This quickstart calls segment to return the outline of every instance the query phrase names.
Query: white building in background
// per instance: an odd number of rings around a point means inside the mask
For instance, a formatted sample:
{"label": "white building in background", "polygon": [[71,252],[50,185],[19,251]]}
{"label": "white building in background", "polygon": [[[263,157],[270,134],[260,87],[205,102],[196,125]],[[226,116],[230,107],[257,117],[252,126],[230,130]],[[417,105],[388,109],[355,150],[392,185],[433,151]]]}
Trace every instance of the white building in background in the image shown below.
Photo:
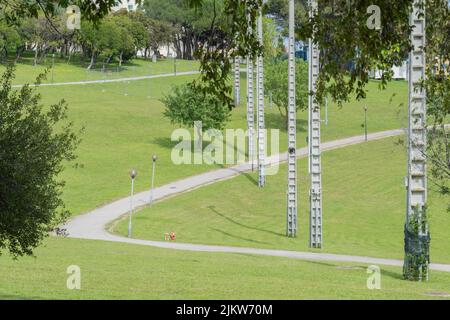
{"label": "white building in background", "polygon": [[[393,79],[395,79],[400,80],[398,79],[404,80],[408,79],[408,61],[405,61],[402,66],[395,66],[392,68],[393,74]],[[371,72],[371,77],[377,79],[381,79],[382,75],[382,71],[376,70]]]}
{"label": "white building in background", "polygon": [[[135,11],[138,9],[138,5],[135,0],[116,0],[115,6],[111,8],[111,11],[114,12],[125,9],[130,12]],[[175,48],[172,43],[168,45],[162,46],[159,48],[159,52],[163,57],[168,58],[172,58],[176,57],[176,52]],[[138,57],[142,57],[145,53],[142,51],[138,51],[137,54]],[[155,53],[151,51],[148,54],[151,56]]]}
{"label": "white building in background", "polygon": [[110,9],[114,12],[118,11],[122,9],[126,9],[128,11],[136,11],[138,6],[135,0],[123,0],[119,1],[120,0],[116,1],[115,6]]}

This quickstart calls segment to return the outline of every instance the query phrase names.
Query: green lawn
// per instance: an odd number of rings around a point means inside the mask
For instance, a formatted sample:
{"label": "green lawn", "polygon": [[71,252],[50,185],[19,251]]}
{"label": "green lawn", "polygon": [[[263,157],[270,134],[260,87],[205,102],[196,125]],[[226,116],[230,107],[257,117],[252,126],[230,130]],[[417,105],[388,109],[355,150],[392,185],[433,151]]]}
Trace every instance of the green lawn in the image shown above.
{"label": "green lawn", "polygon": [[[312,299],[316,298],[365,299],[424,299],[427,292],[449,292],[450,274],[433,272],[430,283],[421,284],[402,281],[400,268],[383,268],[382,291],[366,290],[366,269],[350,269],[341,264],[305,262],[288,259],[237,254],[212,254],[165,250],[117,243],[52,238],[34,252],[38,258],[21,258],[16,262],[8,256],[0,256],[0,299],[39,298],[71,298],[222,299]],[[150,188],[151,154],[158,154],[156,185],[162,185],[184,177],[215,169],[220,166],[193,165],[175,166],[170,159],[171,148],[177,143],[169,141],[172,131],[177,128],[161,115],[165,108],[159,100],[173,85],[192,80],[195,76],[185,76],[119,83],[38,88],[46,106],[64,97],[69,104],[69,117],[78,128],[86,127],[78,153],[78,166],[69,165],[62,176],[67,182],[63,195],[68,207],[75,215],[127,195],[129,191],[128,171],[133,167],[139,170],[135,188],[139,191]],[[284,237],[285,167],[278,175],[268,178],[267,189],[256,189],[254,175],[246,175],[161,202],[137,215],[134,224],[136,237],[160,240],[164,232],[175,230],[180,242],[210,243],[298,250],[306,250],[307,222],[307,176],[301,175],[301,208],[300,239],[289,240]],[[402,185],[404,171],[404,152],[393,144],[392,139],[324,154],[325,218],[325,251],[401,258],[402,227],[404,214],[404,189]],[[376,82],[370,82],[368,98],[365,102],[351,102],[340,109],[330,105],[328,126],[322,126],[323,141],[363,134],[364,104],[369,105],[369,133],[406,126],[405,107],[399,105],[407,101],[407,86],[405,82],[393,82],[387,91],[378,92]],[[431,194],[432,257],[435,262],[450,262],[444,229],[450,220],[438,209],[444,205]],[[155,64],[137,60],[125,66],[125,70],[110,77],[125,77],[151,74],[173,72],[173,61],[165,61]],[[93,70],[87,77],[81,64],[73,66],[59,61],[54,70],[54,82],[103,79],[104,74]],[[281,152],[286,150],[286,133],[277,110],[266,107],[267,128],[280,128]],[[67,267],[72,264],[79,265],[82,271],[82,291],[66,290]],[[246,128],[245,101],[245,77],[242,78],[242,105],[234,110],[228,128]],[[31,81],[40,70],[25,62],[19,65],[16,83]],[[299,147],[306,144],[306,113],[298,113]],[[191,62],[178,61],[178,71],[194,70]],[[306,173],[306,162],[302,160],[299,167]]]}
{"label": "green lawn", "polygon": [[[78,150],[78,166],[69,165],[62,176],[67,182],[64,192],[64,198],[72,214],[78,214],[126,195],[129,191],[128,171],[135,166],[139,174],[136,184],[137,191],[149,189],[150,175],[150,157],[154,152],[159,156],[156,186],[202,172],[215,169],[219,166],[198,165],[194,166],[174,166],[170,159],[171,150],[176,143],[170,141],[170,135],[177,126],[171,125],[169,121],[162,116],[164,106],[159,100],[171,90],[171,86],[192,80],[196,76],[175,77],[115,83],[54,87],[42,87],[37,90],[42,94],[44,104],[49,105],[63,98],[69,103],[69,116],[78,128],[84,127],[83,140]],[[329,126],[323,126],[322,132],[324,141],[360,134],[365,130],[361,127],[364,117],[363,106],[366,102],[369,107],[369,132],[398,128],[405,125],[405,107],[399,105],[407,99],[407,86],[405,82],[393,82],[386,91],[378,92],[378,82],[371,82],[368,87],[369,93],[365,103],[352,101],[339,110],[335,105],[329,105]],[[75,56],[70,65],[63,60],[56,58],[54,77],[54,82],[101,79],[105,77],[104,73],[94,71],[86,78],[85,63]],[[173,61],[163,60],[156,63],[139,59],[135,59],[125,65],[123,70],[116,76],[123,77],[145,75],[151,70],[151,74],[173,72]],[[44,66],[32,67],[32,57],[27,56],[18,63],[16,83],[32,82],[36,75],[43,70]],[[280,151],[286,151],[287,139],[283,120],[275,108],[266,107],[266,128],[281,128],[280,141]],[[234,110],[228,128],[246,128],[245,91],[246,86],[245,74],[242,74],[241,97],[241,106]],[[298,112],[298,146],[306,146],[307,117],[306,112]],[[177,71],[198,70],[198,62],[177,60]],[[51,66],[51,57],[42,63]],[[0,73],[6,67],[0,65]]]}
{"label": "green lawn", "polygon": [[[17,70],[15,84],[33,83],[38,75],[48,69],[47,79],[42,82],[47,83],[51,83],[53,73],[53,82],[67,82],[78,81],[105,80],[132,77],[145,76],[170,73],[174,73],[174,59],[164,59],[154,63],[149,60],[141,59],[135,59],[123,64],[121,68],[116,64],[106,65],[104,71],[101,63],[98,63],[93,69],[88,71],[86,63],[76,58],[70,63],[63,59],[55,58],[54,68],[52,73],[52,58],[50,56],[35,67],[31,57],[24,57],[17,65]],[[177,72],[194,71],[198,71],[199,65],[198,61],[176,60],[176,68]],[[6,69],[5,65],[0,65],[0,74]]]}
{"label": "green lawn", "polygon": [[[353,265],[333,263],[307,262],[291,259],[239,254],[228,254],[196,253],[97,241],[52,238],[46,241],[45,245],[36,251],[37,258],[20,258],[17,262],[6,256],[0,257],[0,299],[217,299],[221,300],[228,299],[428,299],[430,293],[449,293],[450,281],[450,273],[433,272],[429,283],[417,283],[401,280],[401,269],[393,267],[382,267],[381,290],[368,290],[366,286],[368,276],[364,265]],[[78,265],[81,269],[81,290],[70,291],[66,287],[67,275],[66,270],[71,265]]]}
{"label": "green lawn", "polygon": [[[143,239],[162,240],[165,232],[175,231],[179,242],[285,249],[299,251],[308,250],[309,214],[307,159],[300,159],[299,164],[299,206],[299,238],[291,239],[285,237],[285,215],[286,165],[282,166],[278,175],[268,177],[266,188],[260,189],[254,184],[257,179],[256,174],[244,175],[199,189],[156,204],[150,208],[145,209],[134,216],[133,233],[136,238]],[[405,189],[402,182],[406,171],[405,149],[401,146],[396,145],[398,138],[382,140],[323,153],[324,252],[370,256],[384,258],[403,258],[403,228],[405,212]],[[450,215],[446,211],[446,205],[444,199],[431,192],[429,206],[432,239],[431,246],[431,257],[433,262],[450,263],[450,243],[448,239],[448,227],[450,223]],[[120,234],[126,234],[126,222],[121,222],[116,228]]]}
{"label": "green lawn", "polygon": [[[151,156],[155,152],[159,157],[157,171],[156,186],[202,172],[215,169],[219,166],[195,165],[174,166],[170,158],[171,150],[178,143],[170,141],[171,132],[178,126],[171,125],[169,121],[163,117],[164,106],[159,100],[171,89],[171,85],[178,84],[194,79],[195,75],[166,78],[105,84],[53,87],[40,87],[39,91],[47,105],[63,97],[69,104],[69,117],[79,128],[85,126],[85,131],[78,151],[80,167],[74,168],[71,164],[62,176],[67,182],[64,194],[68,207],[75,215],[127,195],[129,191],[128,171],[134,166],[138,171],[136,186],[138,191],[149,189]],[[398,128],[404,125],[403,117],[404,109],[397,106],[406,98],[406,84],[402,82],[394,82],[388,91],[381,93],[377,91],[377,83],[373,82],[369,87],[371,91],[367,102],[369,106],[369,132]],[[361,102],[352,102],[340,109],[330,105],[328,126],[323,126],[323,141],[362,134],[363,108]],[[267,128],[280,128],[280,151],[286,151],[286,133],[277,109],[267,107],[266,112]],[[246,112],[244,97],[242,105],[234,110],[228,128],[246,128]],[[306,146],[306,112],[300,112],[298,116],[299,130],[298,146]],[[390,98],[394,91],[400,92],[390,104]],[[242,90],[245,97],[245,79],[243,78]]]}

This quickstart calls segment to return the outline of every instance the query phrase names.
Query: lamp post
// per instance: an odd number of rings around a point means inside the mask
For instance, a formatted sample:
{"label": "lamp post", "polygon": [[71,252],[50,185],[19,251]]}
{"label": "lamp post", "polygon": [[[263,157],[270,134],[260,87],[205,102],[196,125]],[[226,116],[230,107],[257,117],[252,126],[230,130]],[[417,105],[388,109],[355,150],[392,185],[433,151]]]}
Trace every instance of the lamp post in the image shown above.
{"label": "lamp post", "polygon": [[134,179],[135,179],[137,175],[137,171],[134,169],[132,169],[130,173],[131,181],[131,188],[130,207],[129,221],[128,228],[128,237],[131,238],[132,230],[132,223],[133,205],[134,186]]}
{"label": "lamp post", "polygon": [[150,195],[149,204],[152,205],[153,201],[154,194],[153,196],[154,185],[155,169],[157,159],[157,155],[155,153],[152,157],[152,173],[151,184]]}
{"label": "lamp post", "polygon": [[367,143],[368,139],[368,134],[367,119],[367,115],[368,109],[367,104],[364,108],[365,116],[365,125],[364,123],[365,131],[365,140]]}
{"label": "lamp post", "polygon": [[176,61],[177,63],[176,59],[176,56],[174,53],[174,74],[176,77],[177,73],[177,68]]}
{"label": "lamp post", "polygon": [[272,109],[273,103],[273,98],[272,91],[270,91],[269,94],[269,105],[270,109]]}
{"label": "lamp post", "polygon": [[295,59],[295,0],[289,0],[289,48],[288,55],[289,59],[288,66],[288,118],[288,163],[287,188],[286,233],[287,237],[297,237],[298,218],[298,214],[297,163],[297,154],[296,149],[297,145],[296,96],[295,88],[296,84],[295,71],[296,64]]}
{"label": "lamp post", "polygon": [[52,57],[52,84],[54,81],[54,63],[55,55],[53,52]]}
{"label": "lamp post", "polygon": [[[149,93],[148,97],[150,100],[151,96],[151,79],[150,77],[149,80]],[[149,72],[149,76],[151,77],[152,71],[151,73],[152,68],[150,63],[149,70],[150,68]]]}

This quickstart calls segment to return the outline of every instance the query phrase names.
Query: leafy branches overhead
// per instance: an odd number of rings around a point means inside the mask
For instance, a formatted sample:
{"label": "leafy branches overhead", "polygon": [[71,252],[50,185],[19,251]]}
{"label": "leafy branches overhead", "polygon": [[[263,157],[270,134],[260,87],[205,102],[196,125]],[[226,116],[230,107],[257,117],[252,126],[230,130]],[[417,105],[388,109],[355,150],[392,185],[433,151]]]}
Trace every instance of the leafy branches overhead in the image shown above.
{"label": "leafy branches overhead", "polygon": [[[289,0],[268,0],[267,5],[266,14],[272,16],[276,19],[278,24],[283,27],[283,32],[285,36],[288,36],[289,6]],[[298,32],[308,21],[308,15],[307,8],[309,0],[295,0],[295,28]],[[304,40],[300,35],[298,35],[298,38]]]}
{"label": "leafy branches overhead", "polygon": [[[355,92],[358,99],[366,97],[365,86],[368,82],[370,70],[378,69],[383,73],[381,85],[385,86],[392,76],[391,69],[393,65],[401,65],[406,58],[410,48],[409,34],[411,30],[409,19],[413,0],[321,0],[316,15],[297,25],[297,35],[305,40],[312,36],[321,48],[321,71],[318,84],[317,100],[321,103],[325,94],[330,94],[332,98],[340,104],[348,100]],[[230,60],[235,56],[254,56],[262,50],[255,34],[247,31],[255,29],[257,16],[262,4],[262,0],[214,0],[214,4],[223,2],[223,14],[227,16],[228,26],[220,25],[216,19],[219,14],[216,5],[211,14],[211,27],[202,39],[202,44],[195,55],[201,62],[201,82],[196,84],[205,92],[209,92],[219,96],[224,103],[232,107],[231,88],[227,81],[232,67]],[[381,11],[381,29],[369,28],[367,24],[370,17],[366,10],[372,5],[377,5]],[[212,0],[186,0],[194,8],[202,8]],[[277,7],[271,3],[270,9],[271,15]],[[279,16],[284,16],[282,11]]]}
{"label": "leafy branches overhead", "polygon": [[[266,64],[265,81],[265,89],[272,94],[273,103],[277,106],[281,115],[285,121],[286,129],[288,126],[288,107],[289,103],[288,88],[288,69],[288,60],[278,61],[276,60]],[[298,59],[296,63],[296,78],[300,80],[300,81],[296,81],[296,110],[306,109],[308,104],[308,81],[301,81],[303,79],[307,79],[308,75],[308,64],[304,61]]]}
{"label": "leafy branches overhead", "polygon": [[63,169],[63,162],[74,160],[74,150],[79,141],[72,129],[72,124],[65,121],[67,106],[64,100],[45,109],[40,104],[40,96],[31,88],[27,85],[16,91],[12,89],[12,82],[14,69],[9,67],[0,81],[0,254],[6,248],[13,256],[31,255],[33,250],[51,230],[67,217],[68,213],[64,208],[64,204],[61,198],[61,189],[64,183],[56,178]]}
{"label": "leafy branches overhead", "polygon": [[[38,0],[22,1],[0,0],[0,12],[2,12],[9,23],[17,21],[25,17],[33,17],[37,18],[40,12],[43,12],[47,18],[54,16],[59,11],[63,8],[66,8],[70,5],[76,5],[80,8],[83,18],[96,23],[109,13],[110,9],[116,4],[117,0],[98,0],[92,1],[78,0],[74,1],[68,0]],[[141,0],[136,1],[141,4]]]}
{"label": "leafy branches overhead", "polygon": [[[427,156],[431,174],[431,182],[437,189],[440,193],[450,199],[450,134],[448,129],[445,125],[449,118],[450,110],[450,10],[447,0],[427,0],[426,13],[427,25],[426,23],[427,44],[426,48],[427,60],[427,76],[424,83],[427,94],[427,114],[433,127],[428,134],[428,145]],[[448,209],[450,212],[450,203]]]}
{"label": "leafy branches overhead", "polygon": [[[171,96],[166,97],[164,101],[167,109],[166,114],[173,122],[191,126],[193,120],[207,121],[205,128],[212,124],[211,128],[222,128],[228,118],[228,113],[234,106],[234,102],[231,96],[232,88],[229,79],[232,68],[232,62],[235,56],[245,57],[249,55],[254,57],[262,51],[262,47],[259,43],[256,33],[250,31],[256,29],[256,22],[259,10],[262,6],[262,0],[247,0],[243,1],[233,0],[184,0],[188,5],[196,11],[198,15],[207,12],[209,13],[202,18],[207,20],[207,27],[201,31],[197,38],[197,46],[194,55],[200,62],[200,79],[182,87],[176,88]],[[192,108],[199,108],[201,115],[205,115],[206,119],[198,119],[199,113],[192,114]],[[188,114],[182,112],[181,106],[186,106]],[[203,107],[210,108],[216,116]],[[193,102],[186,105],[187,100]]]}
{"label": "leafy branches overhead", "polygon": [[206,0],[187,0],[190,5],[195,8],[206,6],[208,2],[211,6],[211,14],[210,27],[206,31],[202,33],[199,39],[200,44],[195,53],[195,57],[199,59],[201,72],[200,81],[191,84],[197,91],[216,96],[224,105],[231,109],[235,106],[231,97],[232,88],[229,82],[229,76],[232,69],[232,61],[234,57],[239,56],[243,57],[250,55],[254,57],[262,51],[256,33],[249,30],[256,30],[256,21],[259,10],[262,6],[262,0],[247,0],[243,1],[233,0],[212,0],[207,2]]}
{"label": "leafy branches overhead", "polygon": [[[310,21],[300,33],[308,37],[312,36],[321,49],[321,70],[318,82],[317,99],[320,103],[327,92],[339,103],[346,102],[354,91],[358,99],[365,98],[366,94],[364,89],[369,79],[370,70],[379,69],[382,73],[381,86],[385,86],[392,77],[391,69],[393,65],[401,65],[406,58],[410,48],[409,36],[411,29],[409,19],[413,0],[324,0],[319,2],[319,8]],[[377,5],[381,11],[381,24],[379,29],[368,27],[368,21],[371,15],[367,10],[372,5]]]}

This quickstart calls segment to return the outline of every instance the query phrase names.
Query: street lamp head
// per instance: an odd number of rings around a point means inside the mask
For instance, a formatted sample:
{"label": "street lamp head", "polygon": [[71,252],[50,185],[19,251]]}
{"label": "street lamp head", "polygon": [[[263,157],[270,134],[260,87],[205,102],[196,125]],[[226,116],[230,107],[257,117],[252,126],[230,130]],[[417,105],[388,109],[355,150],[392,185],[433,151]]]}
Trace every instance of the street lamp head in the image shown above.
{"label": "street lamp head", "polygon": [[156,162],[157,160],[157,156],[155,153],[152,157],[153,162]]}
{"label": "street lamp head", "polygon": [[288,149],[288,153],[291,155],[295,155],[296,153],[296,148],[291,147]]}
{"label": "street lamp head", "polygon": [[131,179],[135,179],[135,178],[137,175],[137,171],[134,169],[133,169],[130,171],[130,175]]}

